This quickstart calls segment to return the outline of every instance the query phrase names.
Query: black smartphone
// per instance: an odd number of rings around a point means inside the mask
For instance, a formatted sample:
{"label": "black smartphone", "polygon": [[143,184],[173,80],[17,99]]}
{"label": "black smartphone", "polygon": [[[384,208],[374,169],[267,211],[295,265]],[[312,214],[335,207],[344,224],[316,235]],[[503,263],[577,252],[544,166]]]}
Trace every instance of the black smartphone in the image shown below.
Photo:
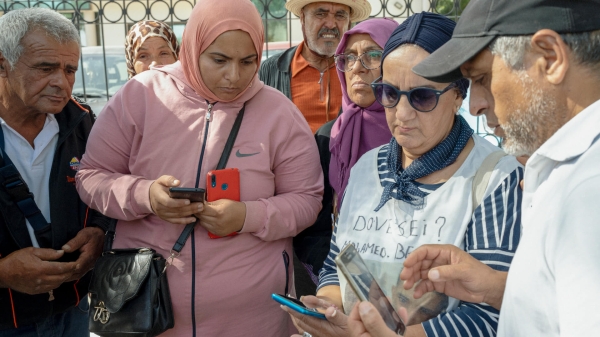
{"label": "black smartphone", "polygon": [[205,189],[199,188],[172,187],[169,187],[169,197],[176,199],[188,199],[192,202],[204,202],[205,198]]}
{"label": "black smartphone", "polygon": [[272,294],[272,298],[279,303],[289,307],[298,312],[307,315],[326,320],[326,316],[315,309],[311,308],[307,308],[300,300],[286,296],[278,294]]}
{"label": "black smartphone", "polygon": [[361,301],[367,301],[372,303],[379,312],[387,326],[399,335],[403,335],[405,331],[405,325],[368,269],[366,265],[353,245],[349,243],[340,253],[335,259],[337,265],[347,280],[349,285],[356,295]]}

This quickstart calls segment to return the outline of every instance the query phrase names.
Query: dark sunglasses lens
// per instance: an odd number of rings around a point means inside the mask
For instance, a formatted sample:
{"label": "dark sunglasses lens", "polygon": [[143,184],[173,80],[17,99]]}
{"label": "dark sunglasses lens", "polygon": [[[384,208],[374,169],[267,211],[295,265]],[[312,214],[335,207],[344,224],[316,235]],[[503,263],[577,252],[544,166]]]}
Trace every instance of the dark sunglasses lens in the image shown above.
{"label": "dark sunglasses lens", "polygon": [[398,92],[391,86],[386,84],[382,84],[380,85],[381,91],[381,98],[380,103],[385,107],[393,107],[397,105],[399,99]]}
{"label": "dark sunglasses lens", "polygon": [[409,99],[413,107],[418,110],[424,112],[428,112],[432,110],[436,107],[437,103],[437,97],[435,91],[425,88],[420,88],[411,92]]}

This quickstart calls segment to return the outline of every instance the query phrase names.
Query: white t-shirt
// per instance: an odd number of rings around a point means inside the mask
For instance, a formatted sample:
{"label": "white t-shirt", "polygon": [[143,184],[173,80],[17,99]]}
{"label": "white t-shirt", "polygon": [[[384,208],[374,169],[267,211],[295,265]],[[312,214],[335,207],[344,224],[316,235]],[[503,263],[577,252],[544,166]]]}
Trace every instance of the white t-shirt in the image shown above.
{"label": "white t-shirt", "polygon": [[[465,161],[450,179],[425,198],[425,206],[421,209],[417,209],[407,203],[391,198],[378,212],[373,211],[379,203],[383,192],[377,166],[377,160],[381,147],[376,148],[364,154],[352,169],[346,193],[344,200],[338,221],[336,242],[340,249],[349,244],[354,244],[369,269],[387,296],[393,298],[393,292],[398,291],[399,276],[406,256],[416,248],[424,244],[452,244],[465,250],[465,233],[473,215],[472,195],[472,182],[477,170],[487,156],[499,149],[478,136],[473,136],[475,144]],[[492,173],[484,196],[490,195],[519,165],[514,158],[506,156],[500,161]],[[349,311],[354,298],[346,299],[346,295],[352,293],[346,289],[348,283],[338,269],[338,274],[345,311]],[[439,299],[448,303],[446,310],[450,311],[458,306],[458,300],[450,299]]]}
{"label": "white t-shirt", "polygon": [[522,211],[522,237],[509,272],[501,312],[498,335],[507,337],[554,336],[600,336],[600,312],[596,302],[600,299],[600,101],[597,101],[576,116],[558,131],[536,151],[528,161],[525,172]]}
{"label": "white t-shirt", "polygon": [[[46,220],[50,223],[49,179],[56,146],[58,138],[59,128],[58,123],[52,114],[47,114],[47,116],[44,127],[34,140],[34,148],[32,148],[28,141],[24,138],[12,128],[6,124],[4,120],[0,117],[0,124],[4,133],[5,151],[25,181],[34,197],[36,203]],[[34,247],[39,247],[33,229],[26,219],[26,224]]]}

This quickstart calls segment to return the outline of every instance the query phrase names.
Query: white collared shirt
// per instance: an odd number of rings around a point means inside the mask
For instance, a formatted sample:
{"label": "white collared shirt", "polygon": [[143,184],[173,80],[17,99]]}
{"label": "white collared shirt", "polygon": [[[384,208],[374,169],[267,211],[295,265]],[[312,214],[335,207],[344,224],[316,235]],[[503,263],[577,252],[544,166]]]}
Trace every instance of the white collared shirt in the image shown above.
{"label": "white collared shirt", "polygon": [[581,112],[560,129],[534,153],[526,164],[522,210],[522,237],[509,272],[500,318],[498,336],[514,337],[525,336],[596,336],[600,334],[600,317],[597,304],[600,298],[600,100]]}
{"label": "white collared shirt", "polygon": [[[43,128],[34,140],[34,149],[26,139],[9,126],[0,117],[0,124],[4,133],[5,147],[5,151],[27,184],[31,193],[33,193],[35,202],[48,222],[51,223],[50,210],[49,179],[56,146],[58,138],[59,126],[55,118],[52,114],[48,114]],[[33,229],[28,221],[25,221],[34,247],[39,247]]]}

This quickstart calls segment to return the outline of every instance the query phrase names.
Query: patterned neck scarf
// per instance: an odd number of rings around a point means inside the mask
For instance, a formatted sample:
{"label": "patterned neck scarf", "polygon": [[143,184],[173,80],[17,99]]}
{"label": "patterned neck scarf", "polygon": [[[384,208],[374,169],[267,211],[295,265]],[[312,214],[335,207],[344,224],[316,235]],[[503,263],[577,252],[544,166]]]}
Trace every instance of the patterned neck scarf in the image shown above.
{"label": "patterned neck scarf", "polygon": [[472,135],[473,131],[462,116],[456,116],[453,126],[448,136],[440,143],[423,155],[415,160],[405,169],[402,168],[401,159],[401,149],[395,138],[392,138],[387,147],[388,151],[383,164],[386,164],[387,170],[381,165],[379,172],[380,181],[384,189],[380,202],[374,211],[377,211],[383,207],[387,201],[392,198],[404,201],[420,210],[424,205],[424,199],[429,194],[419,189],[415,182],[418,179],[440,170],[454,163]]}
{"label": "patterned neck scarf", "polygon": [[180,46],[174,33],[168,25],[160,21],[150,21],[141,21],[132,26],[127,35],[125,45],[126,60],[129,79],[136,75],[134,67],[135,58],[138,51],[148,37],[160,37],[166,40],[168,45],[176,60],[178,59]]}

